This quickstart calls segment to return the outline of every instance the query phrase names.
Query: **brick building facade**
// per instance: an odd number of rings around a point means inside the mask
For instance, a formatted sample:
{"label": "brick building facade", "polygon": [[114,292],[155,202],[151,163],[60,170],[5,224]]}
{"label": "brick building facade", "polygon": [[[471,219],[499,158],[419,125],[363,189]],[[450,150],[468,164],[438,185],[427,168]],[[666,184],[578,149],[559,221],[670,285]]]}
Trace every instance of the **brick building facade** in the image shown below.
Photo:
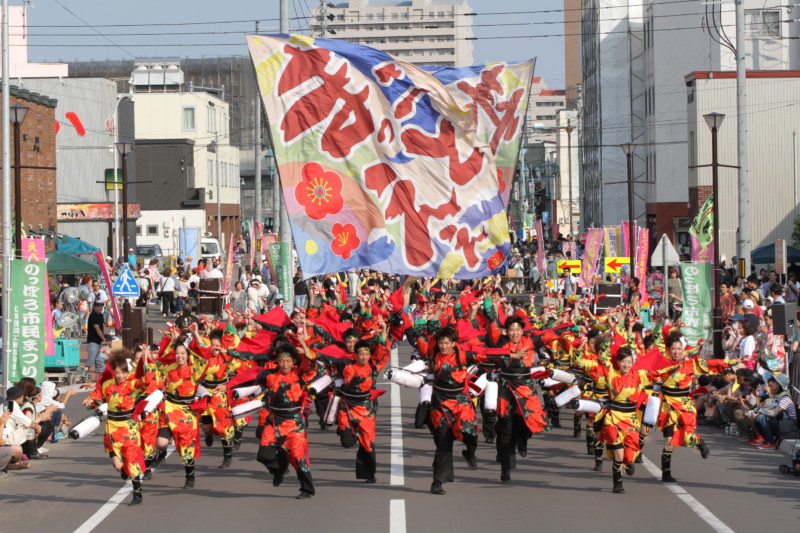
{"label": "brick building facade", "polygon": [[[10,90],[10,105],[24,105],[29,108],[20,128],[20,166],[52,167],[48,169],[21,169],[22,224],[26,228],[57,230],[57,192],[56,171],[55,112],[57,101],[40,94],[12,86]],[[14,164],[14,127],[10,126],[11,163]],[[11,205],[14,210],[14,168],[11,172]],[[12,224],[17,213],[12,213]]]}

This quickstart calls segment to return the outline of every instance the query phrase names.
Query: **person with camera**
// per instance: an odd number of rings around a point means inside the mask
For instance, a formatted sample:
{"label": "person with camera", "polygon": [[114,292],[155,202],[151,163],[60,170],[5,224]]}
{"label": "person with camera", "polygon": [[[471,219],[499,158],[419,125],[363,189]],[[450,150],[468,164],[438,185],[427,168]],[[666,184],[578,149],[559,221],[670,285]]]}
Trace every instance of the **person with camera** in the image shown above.
{"label": "person with camera", "polygon": [[768,380],[769,398],[762,405],[747,412],[747,416],[751,419],[760,436],[752,444],[757,445],[758,449],[767,450],[777,449],[778,440],[781,435],[797,433],[797,416],[796,407],[789,394],[790,381],[786,374],[775,374]]}

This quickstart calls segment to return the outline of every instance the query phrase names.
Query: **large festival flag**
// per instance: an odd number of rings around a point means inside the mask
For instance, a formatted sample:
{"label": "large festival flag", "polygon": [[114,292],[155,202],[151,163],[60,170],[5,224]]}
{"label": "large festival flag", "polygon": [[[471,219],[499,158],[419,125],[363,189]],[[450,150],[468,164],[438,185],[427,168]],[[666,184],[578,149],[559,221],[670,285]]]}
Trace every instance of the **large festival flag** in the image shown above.
{"label": "large festival flag", "polygon": [[589,229],[586,240],[582,266],[578,281],[581,288],[588,288],[593,286],[594,279],[603,243],[603,238],[605,233],[603,229]]}
{"label": "large festival flag", "polygon": [[649,256],[649,230],[645,228],[640,228],[637,241],[638,241],[638,245],[636,249],[635,263],[635,274],[631,274],[639,278],[640,282],[641,301],[645,302],[647,294],[646,287],[647,267]]}
{"label": "large festival flag", "polygon": [[700,249],[706,248],[713,240],[713,211],[714,209],[713,194],[711,194],[701,208],[689,230],[691,235],[695,237],[700,245]]}
{"label": "large festival flag", "polygon": [[470,279],[488,275],[502,263],[510,247],[506,209],[517,159],[534,63],[499,63],[463,68],[417,66],[378,50],[349,42],[294,35],[249,35],[247,39],[267,117],[270,133],[299,260],[305,277],[359,267],[393,273]]}

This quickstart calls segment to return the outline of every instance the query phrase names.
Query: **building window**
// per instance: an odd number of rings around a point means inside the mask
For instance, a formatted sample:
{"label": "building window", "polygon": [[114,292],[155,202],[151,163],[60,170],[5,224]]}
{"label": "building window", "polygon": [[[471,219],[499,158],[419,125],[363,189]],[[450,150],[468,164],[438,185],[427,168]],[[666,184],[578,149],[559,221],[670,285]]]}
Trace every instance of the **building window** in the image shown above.
{"label": "building window", "polygon": [[208,182],[209,186],[213,186],[214,184],[214,161],[210,160],[207,161],[208,177]]}
{"label": "building window", "polygon": [[148,225],[147,224],[146,229],[147,236],[157,236],[158,234],[158,225]]}
{"label": "building window", "polygon": [[216,108],[212,105],[207,106],[207,116],[208,132],[217,132],[216,119]]}
{"label": "building window", "polygon": [[142,226],[140,225],[136,225],[135,235],[137,236],[141,236],[142,234]]}
{"label": "building window", "polygon": [[182,131],[196,131],[195,112],[195,108],[192,106],[184,106],[182,109]]}
{"label": "building window", "polygon": [[781,37],[781,30],[780,25],[781,23],[779,10],[745,10],[745,36],[753,38],[762,38],[775,39]]}

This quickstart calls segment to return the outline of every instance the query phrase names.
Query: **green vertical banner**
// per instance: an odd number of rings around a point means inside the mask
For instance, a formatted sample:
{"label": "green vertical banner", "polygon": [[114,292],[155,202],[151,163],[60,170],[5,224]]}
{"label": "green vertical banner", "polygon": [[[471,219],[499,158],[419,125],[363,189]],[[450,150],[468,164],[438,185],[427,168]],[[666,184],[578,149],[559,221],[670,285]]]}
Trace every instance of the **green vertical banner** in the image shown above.
{"label": "green vertical banner", "polygon": [[712,324],[711,316],[712,312],[711,297],[711,265],[707,263],[685,263],[682,268],[682,281],[684,296],[684,305],[681,319],[684,325],[680,328],[690,345],[696,344],[698,340],[707,338]]}
{"label": "green vertical banner", "polygon": [[281,242],[278,242],[269,244],[269,260],[276,277],[275,281],[279,291],[284,297],[284,303],[291,305],[293,301],[292,290],[292,262],[291,251],[289,243]]}
{"label": "green vertical banner", "polygon": [[25,377],[34,378],[38,384],[44,381],[44,363],[46,343],[46,313],[45,306],[46,290],[46,262],[40,261],[12,260],[11,265],[10,316],[11,328],[8,347],[9,367],[9,382],[16,382]]}

